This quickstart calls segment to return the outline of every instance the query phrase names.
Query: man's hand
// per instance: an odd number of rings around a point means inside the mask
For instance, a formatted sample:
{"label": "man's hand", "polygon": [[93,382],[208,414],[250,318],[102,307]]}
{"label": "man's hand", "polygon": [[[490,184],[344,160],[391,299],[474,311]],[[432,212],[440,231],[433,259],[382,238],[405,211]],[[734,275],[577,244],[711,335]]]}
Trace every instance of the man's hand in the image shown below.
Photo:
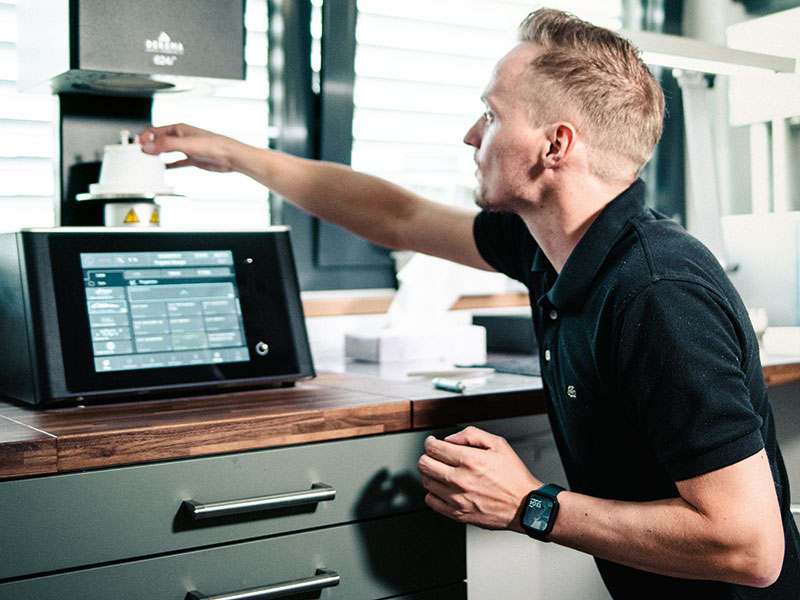
{"label": "man's hand", "polygon": [[186,158],[167,164],[168,168],[192,166],[215,172],[228,172],[236,170],[233,164],[233,151],[235,146],[244,146],[240,143],[227,137],[184,124],[178,124],[161,127],[150,127],[141,132],[139,136],[144,153],[154,154],[176,151],[185,154]]}
{"label": "man's hand", "polygon": [[542,485],[530,472],[505,439],[473,427],[469,427],[440,441],[431,435],[425,441],[425,454],[419,459],[418,468],[423,477],[423,485],[427,489],[426,504],[434,510],[459,522],[469,523],[488,529],[509,529],[522,532],[519,520],[521,506],[528,493]]}

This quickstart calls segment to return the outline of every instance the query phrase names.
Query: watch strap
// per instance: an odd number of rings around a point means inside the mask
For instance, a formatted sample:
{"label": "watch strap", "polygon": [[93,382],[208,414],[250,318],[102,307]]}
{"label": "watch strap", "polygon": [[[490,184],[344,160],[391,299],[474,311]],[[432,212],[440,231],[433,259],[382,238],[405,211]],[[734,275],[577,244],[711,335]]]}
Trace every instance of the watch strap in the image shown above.
{"label": "watch strap", "polygon": [[565,491],[565,488],[556,484],[551,483],[543,486],[539,488],[535,491],[541,494],[546,495],[555,499],[558,493]]}

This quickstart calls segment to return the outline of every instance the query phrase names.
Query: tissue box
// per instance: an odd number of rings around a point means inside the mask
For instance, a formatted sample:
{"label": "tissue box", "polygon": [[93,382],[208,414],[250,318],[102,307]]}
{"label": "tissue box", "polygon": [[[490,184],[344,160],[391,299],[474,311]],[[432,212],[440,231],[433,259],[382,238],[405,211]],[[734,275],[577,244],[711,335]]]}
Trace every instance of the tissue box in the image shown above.
{"label": "tissue box", "polygon": [[387,328],[352,332],[345,335],[345,357],[373,362],[408,361],[432,361],[471,364],[481,364],[486,362],[486,331],[484,327],[471,325],[440,327],[435,326],[416,329],[404,328]]}

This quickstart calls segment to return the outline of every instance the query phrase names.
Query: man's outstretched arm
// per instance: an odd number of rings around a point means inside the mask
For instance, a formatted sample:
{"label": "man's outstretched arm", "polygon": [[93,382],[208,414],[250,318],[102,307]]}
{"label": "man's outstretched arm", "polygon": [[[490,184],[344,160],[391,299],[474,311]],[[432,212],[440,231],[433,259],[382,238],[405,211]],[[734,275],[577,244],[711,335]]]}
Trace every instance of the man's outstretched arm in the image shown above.
{"label": "man's outstretched arm", "polygon": [[176,151],[184,154],[185,158],[170,164],[170,168],[189,166],[220,172],[240,172],[263,184],[291,203],[319,218],[345,228],[377,244],[388,248],[418,251],[484,270],[492,270],[479,254],[473,238],[472,227],[475,211],[432,202],[386,180],[353,170],[346,166],[334,163],[305,159],[268,149],[257,148],[227,137],[183,124],[145,129],[140,135],[144,151],[151,154]]}

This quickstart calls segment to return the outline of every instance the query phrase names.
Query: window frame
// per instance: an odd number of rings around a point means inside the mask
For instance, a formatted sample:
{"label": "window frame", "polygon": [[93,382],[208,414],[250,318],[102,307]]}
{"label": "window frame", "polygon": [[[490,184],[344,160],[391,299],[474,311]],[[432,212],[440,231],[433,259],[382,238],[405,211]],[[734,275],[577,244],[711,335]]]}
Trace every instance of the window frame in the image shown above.
{"label": "window frame", "polygon": [[[310,61],[313,40],[311,30],[312,2],[281,2],[267,0],[270,22],[279,18],[284,25],[269,30],[269,48],[282,48],[280,53],[271,52],[268,61],[269,77],[274,89],[276,81],[281,92],[270,96],[270,117],[277,134],[271,141],[272,148],[298,156],[349,165],[352,147],[352,131],[356,12],[356,0],[325,0],[322,6],[322,26],[319,89],[315,90],[315,76]],[[274,221],[291,227],[295,261],[301,288],[305,291],[318,290],[396,288],[395,266],[390,251],[300,210],[273,194],[269,201]]]}

